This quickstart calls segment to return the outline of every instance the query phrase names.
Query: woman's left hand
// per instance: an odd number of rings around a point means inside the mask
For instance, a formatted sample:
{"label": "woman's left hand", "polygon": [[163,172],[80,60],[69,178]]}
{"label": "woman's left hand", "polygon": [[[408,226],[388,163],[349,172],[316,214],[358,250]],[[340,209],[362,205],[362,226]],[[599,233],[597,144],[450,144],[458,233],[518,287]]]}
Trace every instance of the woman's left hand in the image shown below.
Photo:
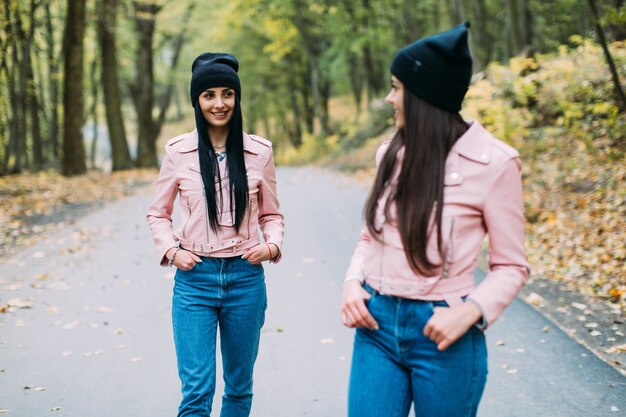
{"label": "woman's left hand", "polygon": [[247,251],[241,258],[248,260],[252,264],[257,265],[264,261],[270,260],[272,255],[269,248],[267,244],[263,244],[254,247]]}
{"label": "woman's left hand", "polygon": [[482,314],[479,308],[473,302],[467,302],[451,307],[435,307],[433,316],[429,320],[424,329],[424,335],[428,337],[436,343],[438,350],[443,351],[451,345],[468,331],[480,318]]}

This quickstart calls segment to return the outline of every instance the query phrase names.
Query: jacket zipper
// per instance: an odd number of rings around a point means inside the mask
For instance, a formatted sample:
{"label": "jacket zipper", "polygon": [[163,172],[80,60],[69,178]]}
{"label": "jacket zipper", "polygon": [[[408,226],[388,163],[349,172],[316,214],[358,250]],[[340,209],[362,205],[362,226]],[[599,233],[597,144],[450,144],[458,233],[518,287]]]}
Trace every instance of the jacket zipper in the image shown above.
{"label": "jacket zipper", "polygon": [[379,275],[381,279],[380,286],[380,290],[382,293],[382,285],[383,281],[382,281],[384,276],[383,273],[383,264],[385,248],[385,227],[384,227],[386,220],[386,216],[385,216],[382,222],[381,227],[381,240],[382,238],[381,246],[380,267],[380,275]]}
{"label": "jacket zipper", "polygon": [[251,198],[249,201],[249,208],[247,222],[247,229],[248,233],[247,236],[247,240],[251,239],[250,238],[250,218],[252,214],[252,208],[253,204]]}
{"label": "jacket zipper", "polygon": [[205,227],[206,239],[206,243],[209,243],[209,234],[208,230],[209,226],[208,215],[208,204],[206,201],[206,190],[204,186],[203,187],[203,198],[205,205],[204,215],[205,219]]}
{"label": "jacket zipper", "polygon": [[191,209],[189,201],[189,198],[187,198],[187,208],[189,215],[189,217],[183,228],[182,234],[184,238],[186,235],[185,230],[186,232],[186,227],[191,219]]}
{"label": "jacket zipper", "polygon": [[451,220],[451,224],[449,236],[445,254],[444,268],[442,274],[442,278],[448,278],[449,272],[449,268],[452,261],[453,253],[453,240],[454,220],[454,216]]}

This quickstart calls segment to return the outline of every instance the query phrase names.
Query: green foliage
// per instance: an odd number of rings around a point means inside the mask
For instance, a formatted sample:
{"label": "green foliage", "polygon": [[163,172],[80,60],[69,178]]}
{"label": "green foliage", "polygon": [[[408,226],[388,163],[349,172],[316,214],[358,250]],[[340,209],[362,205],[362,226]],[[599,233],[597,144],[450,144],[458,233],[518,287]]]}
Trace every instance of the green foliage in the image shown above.
{"label": "green foliage", "polygon": [[[520,144],[532,129],[554,128],[561,129],[586,145],[589,150],[619,157],[626,149],[626,117],[617,106],[615,92],[600,47],[589,40],[582,41],[578,38],[572,38],[573,47],[562,46],[557,54],[539,55],[534,58],[513,58],[508,66],[493,64],[489,67],[487,79],[477,83],[469,96],[469,101],[474,103],[471,110],[485,123],[495,129],[497,135]],[[616,42],[611,45],[611,51],[623,74],[626,61],[626,43]]]}
{"label": "green foliage", "polygon": [[[208,51],[226,51],[234,53],[240,61],[246,129],[268,136],[280,149],[297,148],[307,140],[325,141],[325,136],[337,135],[338,147],[352,146],[353,128],[342,127],[343,120],[333,114],[329,102],[335,97],[351,97],[355,113],[370,110],[387,88],[389,63],[398,49],[420,37],[445,29],[466,19],[473,22],[470,39],[478,72],[494,61],[507,63],[514,53],[512,27],[524,27],[524,51],[552,54],[560,49],[566,57],[596,35],[585,0],[524,0],[524,9],[511,14],[510,1],[494,0],[451,1],[423,0],[345,0],[338,2],[327,0],[233,0],[228,2],[189,0],[177,1],[153,0],[162,8],[156,17],[153,60],[155,101],[158,108],[169,83],[176,84],[172,107],[181,115],[191,111],[187,97],[191,61],[199,54]],[[581,117],[589,119],[587,123],[592,125],[594,120],[609,120],[611,129],[622,130],[623,125],[614,108],[603,104],[596,91],[608,91],[602,79],[585,85],[564,87],[568,80],[551,89],[542,79],[534,79],[533,61],[514,58],[522,79],[507,76],[499,99],[511,101],[513,109],[525,109],[534,111],[507,130],[501,116],[486,108],[483,115],[503,128],[506,136],[527,128],[553,123],[568,128]],[[28,2],[8,0],[0,5],[0,102],[0,161],[5,160],[3,152],[16,148],[8,143],[17,106],[11,99],[12,77],[20,77],[21,47],[13,47],[14,25],[19,11],[23,27],[36,23],[31,53],[40,67],[35,75],[36,88],[41,92],[41,129],[44,135],[49,131],[50,74],[46,65],[46,32],[43,4],[51,4],[56,60],[62,61],[60,46],[66,14],[66,0],[35,2],[40,9],[31,17]],[[130,87],[136,79],[137,40],[134,0],[119,0],[117,39],[118,60],[125,108],[131,105]],[[98,56],[95,27],[99,4],[88,1],[87,31],[85,39],[85,89],[92,86],[91,64]],[[610,39],[625,39],[626,5],[616,9],[613,3],[605,2],[601,8],[602,22]],[[172,80],[169,71],[174,41],[181,32],[187,34],[178,68]],[[568,97],[578,97],[572,102],[560,103],[557,96],[561,89],[568,89]],[[182,25],[183,17],[190,3],[196,4],[190,23]],[[26,143],[27,152],[32,152],[31,130],[26,129],[25,137],[17,139]],[[129,120],[129,138],[132,143],[134,120]],[[606,74],[599,60],[593,72]],[[355,136],[354,144],[360,143],[364,134]],[[128,118],[135,119],[133,112],[124,111]],[[95,98],[87,96],[86,106]],[[543,65],[539,55],[535,64]],[[617,63],[623,67],[623,57]]]}

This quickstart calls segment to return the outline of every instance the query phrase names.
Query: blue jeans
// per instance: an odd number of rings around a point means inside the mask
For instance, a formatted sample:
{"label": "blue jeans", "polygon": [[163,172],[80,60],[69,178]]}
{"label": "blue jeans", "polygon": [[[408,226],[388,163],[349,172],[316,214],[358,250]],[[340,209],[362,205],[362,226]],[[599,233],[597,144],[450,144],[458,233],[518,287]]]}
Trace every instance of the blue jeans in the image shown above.
{"label": "blue jeans", "polygon": [[240,257],[226,258],[202,258],[203,263],[198,263],[189,271],[177,270],[173,294],[172,315],[174,338],[183,397],[178,412],[178,417],[208,417],[211,411],[216,379],[216,332],[219,324],[225,388],[220,417],[249,417],[252,399],[253,369],[259,347],[260,331],[263,324],[267,303],[263,267],[259,265],[253,265]]}
{"label": "blue jeans", "polygon": [[379,325],[380,330],[356,329],[349,388],[348,417],[407,417],[413,402],[416,417],[458,417],[475,416],[486,380],[487,370],[487,354],[484,334],[473,327],[462,337],[444,351],[438,351],[435,343],[423,335],[424,326],[433,314],[434,306],[448,306],[444,301],[433,302],[405,299],[379,294],[366,284],[364,288],[373,295],[367,302],[367,307]]}

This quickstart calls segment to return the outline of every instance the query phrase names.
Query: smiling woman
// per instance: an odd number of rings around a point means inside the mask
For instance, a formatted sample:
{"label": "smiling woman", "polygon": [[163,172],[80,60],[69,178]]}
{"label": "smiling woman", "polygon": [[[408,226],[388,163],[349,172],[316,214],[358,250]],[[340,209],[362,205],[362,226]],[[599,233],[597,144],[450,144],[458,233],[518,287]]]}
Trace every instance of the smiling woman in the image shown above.
{"label": "smiling woman", "polygon": [[[198,100],[202,112],[209,125],[209,129],[214,130],[214,133],[228,124],[232,115],[233,108],[235,107],[235,90],[228,87],[221,87],[208,89],[201,93]],[[212,142],[214,148],[224,148],[226,142],[217,137]]]}
{"label": "smiling woman", "polygon": [[[238,62],[233,55],[222,53],[204,53],[196,58],[192,66],[190,95],[195,114],[196,129],[168,141],[152,204],[147,216],[157,248],[159,263],[176,267],[172,314],[175,344],[183,397],[177,416],[210,415],[216,377],[215,354],[217,328],[219,324],[225,386],[221,416],[244,417],[249,415],[252,398],[252,375],[267,303],[262,261],[280,261],[284,226],[276,191],[276,180],[271,141],[243,132],[240,103],[241,89],[238,73]],[[173,206],[177,196],[181,207],[181,227],[174,231],[172,223]],[[265,242],[260,244],[259,226]]]}

